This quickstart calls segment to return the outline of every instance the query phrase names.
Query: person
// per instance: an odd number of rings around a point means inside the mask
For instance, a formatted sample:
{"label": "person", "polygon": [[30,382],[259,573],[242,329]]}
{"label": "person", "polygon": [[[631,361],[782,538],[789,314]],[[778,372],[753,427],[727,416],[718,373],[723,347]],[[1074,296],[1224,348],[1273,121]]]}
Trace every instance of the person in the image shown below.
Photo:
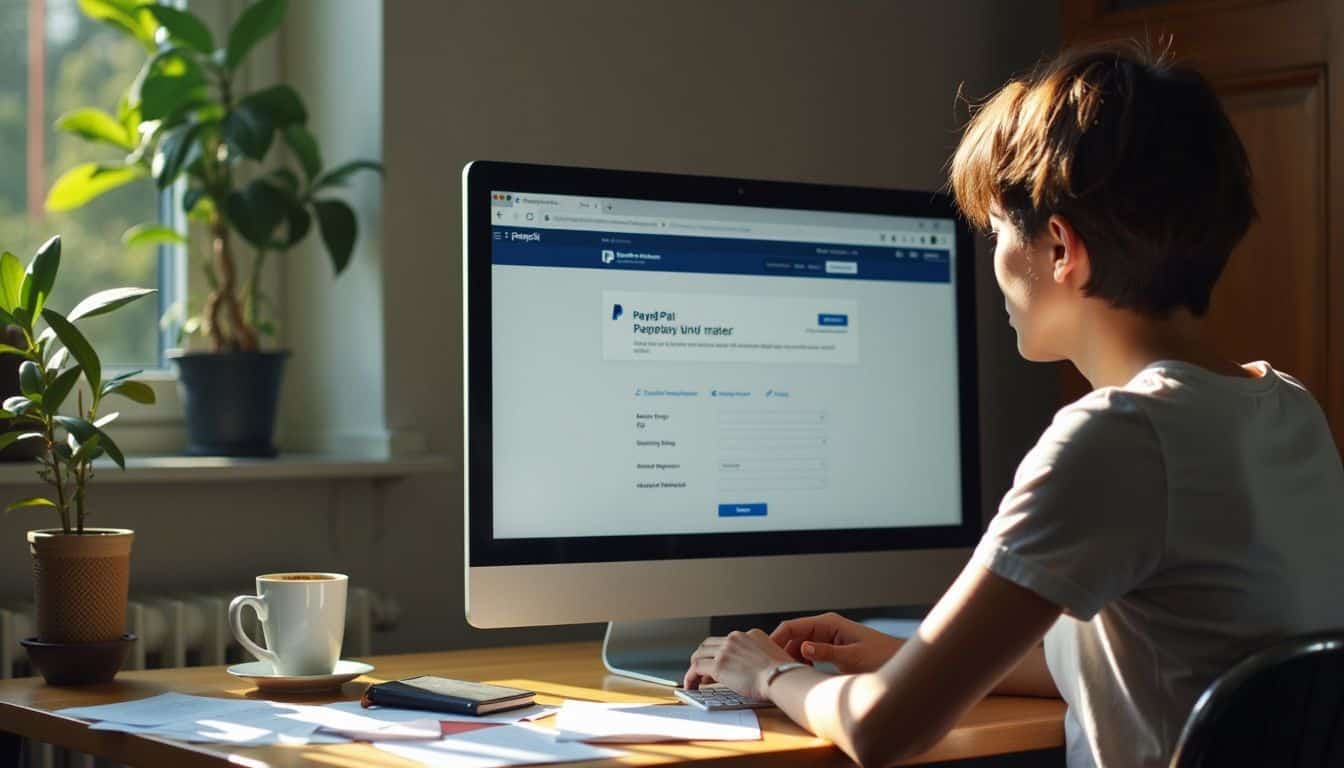
{"label": "person", "polygon": [[[1066,703],[1066,753],[1069,766],[1166,766],[1194,701],[1217,676],[1251,651],[1283,636],[1344,625],[1344,604],[1333,592],[1344,579],[1344,469],[1321,408],[1300,382],[1263,361],[1239,365],[1219,357],[1200,331],[1215,281],[1255,216],[1247,155],[1211,87],[1199,74],[1129,45],[1068,51],[1031,76],[1010,82],[975,111],[952,160],[950,180],[960,211],[995,239],[993,266],[1021,355],[1030,361],[1071,361],[1094,389],[1060,410],[1024,460],[967,566],[905,643],[832,614],[785,621],[770,635],[759,629],[706,639],[693,655],[684,685],[718,681],[744,694],[771,700],[800,725],[832,742],[863,766],[880,766],[928,749],[988,692],[1062,696]],[[840,674],[831,675],[799,662],[832,661]],[[1255,315],[1283,311],[1266,303],[1239,309]]]}

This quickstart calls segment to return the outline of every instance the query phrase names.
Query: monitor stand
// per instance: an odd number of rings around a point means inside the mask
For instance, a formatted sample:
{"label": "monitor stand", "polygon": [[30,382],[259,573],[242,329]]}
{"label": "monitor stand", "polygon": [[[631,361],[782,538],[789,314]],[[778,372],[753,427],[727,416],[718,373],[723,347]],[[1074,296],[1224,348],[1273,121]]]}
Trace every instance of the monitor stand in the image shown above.
{"label": "monitor stand", "polygon": [[603,660],[606,667],[612,673],[658,684],[680,687],[690,663],[692,653],[710,633],[710,618],[702,618],[609,622],[603,645]]}

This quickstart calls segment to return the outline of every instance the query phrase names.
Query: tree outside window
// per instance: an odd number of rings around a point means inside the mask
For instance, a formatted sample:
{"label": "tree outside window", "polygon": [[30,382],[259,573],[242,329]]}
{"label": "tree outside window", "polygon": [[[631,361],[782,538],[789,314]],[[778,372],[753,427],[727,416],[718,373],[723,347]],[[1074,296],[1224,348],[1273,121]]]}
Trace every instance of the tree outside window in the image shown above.
{"label": "tree outside window", "polygon": [[125,311],[89,323],[86,332],[109,365],[149,368],[163,365],[163,344],[158,322],[162,307],[178,299],[161,285],[161,251],[153,247],[125,248],[120,238],[130,226],[156,218],[160,199],[150,185],[135,184],[113,190],[80,209],[66,213],[47,213],[42,206],[51,184],[61,171],[82,162],[117,159],[115,147],[97,147],[52,128],[58,116],[87,104],[115,104],[144,61],[144,51],[134,40],[82,15],[76,0],[0,0],[0,155],[5,173],[0,174],[0,248],[12,251],[24,261],[52,234],[63,236],[62,282],[49,304],[64,313],[81,298],[107,286],[126,285],[161,288],[159,303],[148,301],[127,307]]}

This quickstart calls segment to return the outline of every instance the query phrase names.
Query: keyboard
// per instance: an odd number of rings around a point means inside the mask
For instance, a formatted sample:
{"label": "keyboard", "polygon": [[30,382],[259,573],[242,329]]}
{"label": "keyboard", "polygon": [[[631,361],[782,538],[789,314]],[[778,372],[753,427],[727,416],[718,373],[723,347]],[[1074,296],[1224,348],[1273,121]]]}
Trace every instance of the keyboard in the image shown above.
{"label": "keyboard", "polygon": [[698,690],[690,690],[679,688],[675,689],[675,695],[684,702],[707,711],[719,711],[761,708],[775,706],[770,701],[747,698],[722,685],[701,686]]}

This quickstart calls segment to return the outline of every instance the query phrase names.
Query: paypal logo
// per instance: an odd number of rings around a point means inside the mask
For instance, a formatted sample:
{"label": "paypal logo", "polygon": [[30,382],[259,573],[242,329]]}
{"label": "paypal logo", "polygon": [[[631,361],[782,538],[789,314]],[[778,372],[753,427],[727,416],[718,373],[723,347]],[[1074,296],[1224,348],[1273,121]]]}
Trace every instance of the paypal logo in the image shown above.
{"label": "paypal logo", "polygon": [[611,318],[614,321],[619,319],[623,314],[623,308],[621,304],[613,304]]}
{"label": "paypal logo", "polygon": [[611,264],[615,259],[615,254],[614,250],[607,249],[601,251],[601,262],[604,264]]}

